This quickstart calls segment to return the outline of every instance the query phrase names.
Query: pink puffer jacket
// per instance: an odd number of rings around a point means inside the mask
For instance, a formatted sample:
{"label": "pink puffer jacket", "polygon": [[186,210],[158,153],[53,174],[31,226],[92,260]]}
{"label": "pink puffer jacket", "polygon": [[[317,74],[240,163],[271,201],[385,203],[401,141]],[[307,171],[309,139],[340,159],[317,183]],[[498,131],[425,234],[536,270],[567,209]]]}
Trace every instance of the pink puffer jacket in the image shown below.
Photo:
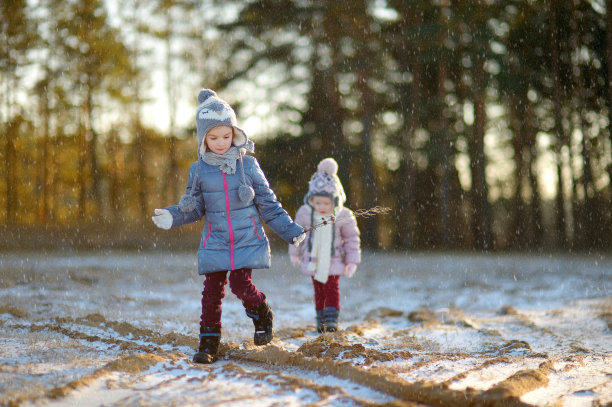
{"label": "pink puffer jacket", "polygon": [[[360,233],[353,212],[347,208],[343,207],[336,213],[336,222],[333,226],[335,230],[333,246],[334,248],[331,260],[330,271],[329,275],[343,275],[346,264],[351,263],[359,264],[361,260],[360,237]],[[315,271],[308,271],[308,264],[310,260],[310,251],[309,244],[311,232],[308,232],[304,241],[298,248],[293,245],[289,245],[289,255],[299,257],[301,261],[301,269],[303,273],[313,276]],[[311,227],[311,222],[312,208],[308,205],[302,205],[297,212],[295,217],[294,222],[305,228]]]}

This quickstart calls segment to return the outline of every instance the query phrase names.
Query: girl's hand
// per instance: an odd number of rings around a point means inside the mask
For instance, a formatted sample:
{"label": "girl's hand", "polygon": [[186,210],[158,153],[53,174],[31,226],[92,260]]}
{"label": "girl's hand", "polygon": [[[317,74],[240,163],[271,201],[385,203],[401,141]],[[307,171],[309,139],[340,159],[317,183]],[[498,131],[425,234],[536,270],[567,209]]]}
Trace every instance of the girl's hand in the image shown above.
{"label": "girl's hand", "polygon": [[152,220],[158,228],[167,230],[171,228],[173,222],[173,218],[171,214],[168,210],[164,209],[155,209],[155,216],[152,217]]}
{"label": "girl's hand", "polygon": [[300,264],[300,260],[298,256],[295,256],[291,255],[290,258],[291,262],[294,266],[298,266]]}
{"label": "girl's hand", "polygon": [[344,275],[344,276],[351,277],[353,276],[356,270],[357,266],[357,264],[353,263],[349,263],[345,266]]}
{"label": "girl's hand", "polygon": [[299,247],[300,243],[305,240],[306,234],[304,233],[301,234],[293,238],[293,244],[295,247]]}

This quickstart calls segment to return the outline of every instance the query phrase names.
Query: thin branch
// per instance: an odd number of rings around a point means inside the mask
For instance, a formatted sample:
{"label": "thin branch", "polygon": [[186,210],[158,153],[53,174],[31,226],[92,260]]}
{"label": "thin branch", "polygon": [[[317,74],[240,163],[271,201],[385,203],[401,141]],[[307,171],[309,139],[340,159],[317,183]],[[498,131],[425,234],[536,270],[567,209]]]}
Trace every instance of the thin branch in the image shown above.
{"label": "thin branch", "polygon": [[[382,215],[387,214],[392,210],[387,207],[376,206],[369,209],[358,209],[353,212],[353,215],[356,217],[369,218],[378,215]],[[350,219],[352,216],[347,216],[338,218],[334,215],[330,215],[326,217],[323,217],[321,222],[310,227],[304,229],[303,234],[317,229],[329,224],[332,224],[343,220]]]}

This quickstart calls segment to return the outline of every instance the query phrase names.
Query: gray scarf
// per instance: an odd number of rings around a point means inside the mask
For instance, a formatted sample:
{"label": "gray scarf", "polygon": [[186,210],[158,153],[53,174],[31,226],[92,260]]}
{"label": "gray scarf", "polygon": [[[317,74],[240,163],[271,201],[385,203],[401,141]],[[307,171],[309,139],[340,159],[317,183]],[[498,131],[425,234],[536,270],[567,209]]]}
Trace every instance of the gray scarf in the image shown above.
{"label": "gray scarf", "polygon": [[226,174],[231,175],[236,172],[236,166],[237,160],[242,158],[240,151],[236,146],[231,146],[229,150],[223,154],[217,154],[210,151],[206,151],[202,156],[202,160],[208,164],[215,166],[219,166],[220,170]]}

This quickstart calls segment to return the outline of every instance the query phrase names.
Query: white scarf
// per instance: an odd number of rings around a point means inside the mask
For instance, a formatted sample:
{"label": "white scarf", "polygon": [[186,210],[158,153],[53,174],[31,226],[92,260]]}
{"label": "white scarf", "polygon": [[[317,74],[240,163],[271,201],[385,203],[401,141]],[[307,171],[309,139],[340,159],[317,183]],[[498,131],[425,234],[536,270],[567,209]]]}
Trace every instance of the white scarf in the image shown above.
{"label": "white scarf", "polygon": [[[333,224],[331,223],[312,231],[314,234],[312,241],[312,250],[310,256],[310,262],[308,266],[308,271],[315,271],[314,279],[322,283],[326,283],[328,279],[331,262],[332,232]],[[315,224],[322,222],[326,219],[322,214],[315,212],[313,220]]]}

